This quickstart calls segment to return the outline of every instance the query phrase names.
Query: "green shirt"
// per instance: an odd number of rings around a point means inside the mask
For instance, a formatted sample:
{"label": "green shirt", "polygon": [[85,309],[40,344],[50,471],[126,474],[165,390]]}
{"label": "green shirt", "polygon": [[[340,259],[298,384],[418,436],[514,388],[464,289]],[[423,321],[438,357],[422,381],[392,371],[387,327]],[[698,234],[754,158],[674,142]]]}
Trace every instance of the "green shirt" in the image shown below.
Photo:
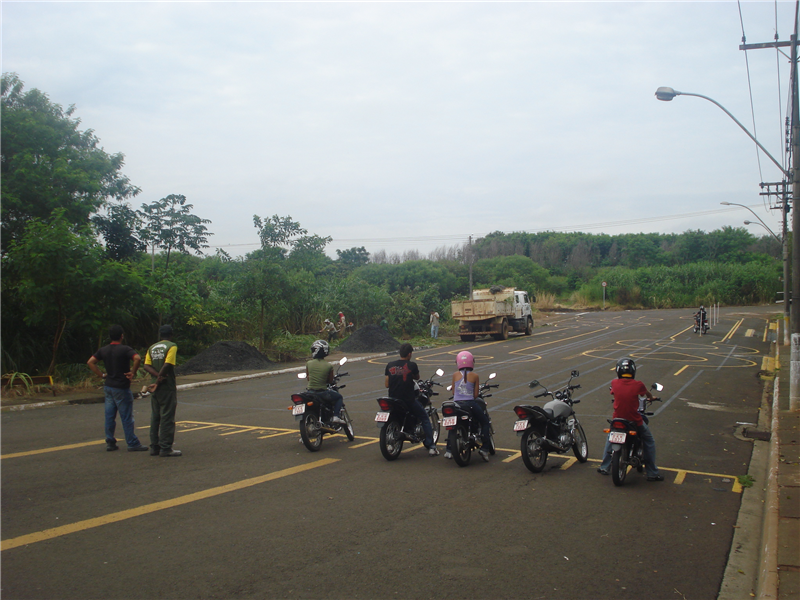
{"label": "green shirt", "polygon": [[[171,364],[173,368],[166,371],[164,375],[165,379],[163,385],[171,389],[176,389],[176,385],[174,369],[176,363],[177,349],[177,344],[167,340],[163,340],[149,347],[145,359],[145,364],[153,367],[156,371],[160,372],[164,364]],[[157,379],[154,376],[153,381]]]}
{"label": "green shirt", "polygon": [[307,362],[306,367],[309,375],[307,388],[310,390],[326,390],[329,379],[329,374],[332,370],[333,366],[323,359],[312,359]]}

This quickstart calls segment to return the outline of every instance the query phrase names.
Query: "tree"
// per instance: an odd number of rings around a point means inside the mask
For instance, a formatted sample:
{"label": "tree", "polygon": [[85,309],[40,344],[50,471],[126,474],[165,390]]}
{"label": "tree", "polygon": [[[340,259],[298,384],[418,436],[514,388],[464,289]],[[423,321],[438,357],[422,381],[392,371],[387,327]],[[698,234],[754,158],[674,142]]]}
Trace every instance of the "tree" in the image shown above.
{"label": "tree", "polygon": [[29,324],[43,324],[51,333],[51,359],[46,374],[53,375],[62,339],[69,325],[73,324],[86,331],[95,331],[112,320],[119,322],[138,293],[141,283],[125,265],[103,259],[103,252],[85,227],[82,234],[75,233],[63,209],[57,209],[48,221],[36,219],[30,222],[20,236],[10,245],[6,264],[10,269],[17,284],[14,292],[23,307],[24,320]]}
{"label": "tree", "polygon": [[146,244],[137,237],[142,225],[141,214],[133,209],[126,202],[107,206],[106,214],[98,214],[93,216],[91,220],[97,230],[105,240],[107,258],[119,261],[129,259],[146,249]]}
{"label": "tree", "polygon": [[24,84],[15,73],[3,74],[0,84],[2,103],[0,118],[2,122],[0,169],[2,180],[2,193],[0,213],[3,252],[22,234],[29,219],[47,219],[56,208],[62,209],[62,219],[75,228],[85,225],[90,217],[109,199],[123,200],[134,196],[141,191],[120,173],[125,157],[119,153],[110,155],[98,146],[99,140],[91,129],[79,130],[81,120],[73,117],[75,105],[64,110],[60,105],[52,103],[46,94],[36,89],[23,93]]}
{"label": "tree", "polygon": [[[186,204],[186,196],[173,194],[149,204],[143,204],[141,215],[145,224],[139,233],[141,238],[149,246],[154,254],[154,249],[158,248],[166,252],[165,272],[169,267],[170,254],[174,250],[188,255],[190,250],[194,250],[196,254],[202,255],[202,248],[208,248],[207,237],[214,234],[208,232],[205,225],[212,222],[207,219],[203,219],[191,213],[192,204]],[[152,268],[155,268],[153,259]]]}
{"label": "tree", "polygon": [[355,247],[345,250],[336,250],[339,263],[350,268],[356,268],[368,264],[370,259],[370,253],[363,247]]}

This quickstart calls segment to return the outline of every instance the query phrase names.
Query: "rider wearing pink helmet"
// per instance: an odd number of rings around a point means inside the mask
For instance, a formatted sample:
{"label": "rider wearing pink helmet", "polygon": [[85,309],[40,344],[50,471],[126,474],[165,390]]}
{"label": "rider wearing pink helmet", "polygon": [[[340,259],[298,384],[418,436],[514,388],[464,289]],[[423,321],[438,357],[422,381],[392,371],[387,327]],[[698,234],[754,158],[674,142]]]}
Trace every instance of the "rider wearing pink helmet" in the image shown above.
{"label": "rider wearing pink helmet", "polygon": [[[489,447],[490,425],[489,419],[485,411],[485,403],[478,398],[480,383],[478,374],[473,371],[475,362],[474,356],[468,351],[460,351],[456,358],[457,370],[452,377],[453,400],[471,411],[473,415],[481,424],[482,444],[479,453],[482,459],[488,462],[489,458]],[[445,454],[445,458],[453,458],[448,444]]]}

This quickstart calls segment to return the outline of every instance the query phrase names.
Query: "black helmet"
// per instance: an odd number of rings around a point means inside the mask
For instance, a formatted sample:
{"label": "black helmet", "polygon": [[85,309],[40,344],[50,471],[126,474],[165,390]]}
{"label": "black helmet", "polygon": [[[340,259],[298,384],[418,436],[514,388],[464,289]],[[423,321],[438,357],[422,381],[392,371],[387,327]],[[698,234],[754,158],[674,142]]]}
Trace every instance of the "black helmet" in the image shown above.
{"label": "black helmet", "polygon": [[625,357],[618,360],[616,364],[616,373],[618,378],[634,378],[636,373],[636,366],[633,360],[629,357]]}
{"label": "black helmet", "polygon": [[326,357],[329,353],[329,344],[323,340],[319,339],[312,343],[311,347],[312,357],[315,358],[322,358]]}

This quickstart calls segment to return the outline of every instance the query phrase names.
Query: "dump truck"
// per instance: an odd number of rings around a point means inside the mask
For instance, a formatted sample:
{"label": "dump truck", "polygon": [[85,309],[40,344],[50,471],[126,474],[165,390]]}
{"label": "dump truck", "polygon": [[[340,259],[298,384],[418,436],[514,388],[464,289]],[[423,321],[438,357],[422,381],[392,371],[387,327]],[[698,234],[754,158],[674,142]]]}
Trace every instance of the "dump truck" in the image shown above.
{"label": "dump truck", "polygon": [[498,340],[508,339],[509,332],[513,331],[531,335],[533,327],[532,310],[527,292],[510,287],[494,286],[488,289],[473,290],[472,299],[451,301],[451,317],[459,321],[459,334],[462,341],[470,342],[475,340],[477,335],[488,335]]}

